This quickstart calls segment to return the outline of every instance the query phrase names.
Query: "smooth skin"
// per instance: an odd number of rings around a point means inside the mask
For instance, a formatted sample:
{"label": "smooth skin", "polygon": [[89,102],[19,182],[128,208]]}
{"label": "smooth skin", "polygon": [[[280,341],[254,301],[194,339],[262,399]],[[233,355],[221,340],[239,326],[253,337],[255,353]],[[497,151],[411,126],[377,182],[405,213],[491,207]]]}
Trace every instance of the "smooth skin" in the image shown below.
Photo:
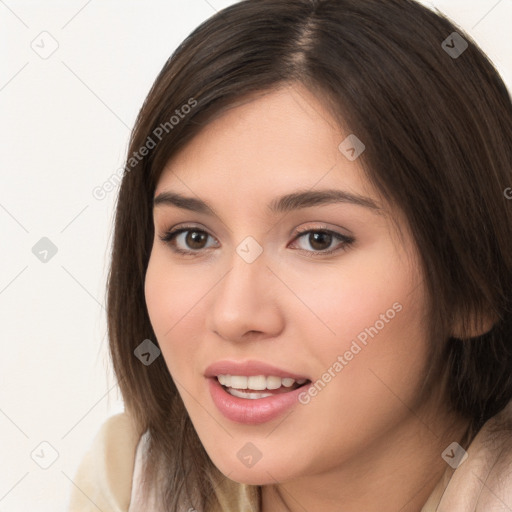
{"label": "smooth skin", "polygon": [[[351,162],[337,147],[351,132],[342,130],[315,96],[301,85],[291,84],[252,97],[213,120],[166,165],[154,195],[169,191],[205,201],[214,213],[198,212],[163,203],[154,207],[155,236],[145,282],[145,295],[150,319],[168,367],[206,451],[222,473],[237,482],[263,485],[263,512],[306,511],[341,512],[419,512],[447,467],[440,454],[464,432],[465,424],[447,414],[433,391],[428,402],[420,402],[418,392],[429,365],[425,322],[426,294],[416,249],[401,213],[392,210],[369,184],[357,159]],[[263,361],[317,381],[347,351],[359,333],[370,327],[397,302],[403,307],[306,406],[299,403],[277,419],[260,425],[244,425],[227,420],[214,405],[203,373],[215,360]],[[271,213],[267,205],[284,194],[334,189],[365,197],[379,208],[348,202],[317,204],[284,213]],[[254,262],[248,264],[235,250],[250,235],[264,250]],[[241,463],[236,453],[249,441],[263,454],[260,460],[250,468]],[[169,230],[184,227],[191,229],[167,242],[161,240]],[[327,230],[354,240],[348,244],[321,232]],[[399,238],[392,219],[398,222],[404,236]],[[297,234],[296,229],[314,230],[313,234]],[[191,251],[191,255],[176,253],[176,249]]]}

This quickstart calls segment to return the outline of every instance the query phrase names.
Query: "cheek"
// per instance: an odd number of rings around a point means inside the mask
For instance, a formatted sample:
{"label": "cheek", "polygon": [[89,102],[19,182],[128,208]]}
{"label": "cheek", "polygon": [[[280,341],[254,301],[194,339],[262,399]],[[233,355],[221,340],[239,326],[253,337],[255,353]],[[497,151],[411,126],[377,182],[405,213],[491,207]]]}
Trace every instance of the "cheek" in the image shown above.
{"label": "cheek", "polygon": [[146,274],[145,283],[145,298],[151,324],[170,372],[174,375],[185,373],[183,368],[189,368],[193,361],[192,355],[198,347],[201,337],[199,333],[204,316],[201,312],[201,299],[212,285],[207,280],[194,278],[194,273],[181,266],[170,264],[163,250],[152,251]]}
{"label": "cheek", "polygon": [[171,333],[178,324],[180,318],[184,318],[189,305],[197,294],[196,282],[192,287],[191,279],[183,269],[178,266],[170,264],[162,249],[158,248],[153,250],[149,261],[145,279],[145,298],[151,322],[156,335],[163,340]]}
{"label": "cheek", "polygon": [[[318,309],[318,314],[336,331],[336,336],[314,336],[314,331],[322,333],[320,323],[315,321],[316,329],[311,328],[302,338],[309,346],[301,358],[309,361],[314,371],[314,385],[309,394],[302,396],[301,414],[302,438],[296,441],[312,445],[312,453],[316,453],[314,463],[320,467],[327,462],[334,464],[352,451],[358,452],[371,439],[376,439],[392,427],[405,420],[409,410],[404,404],[414,409],[418,397],[417,393],[428,364],[428,344],[421,325],[423,314],[419,295],[411,300],[411,287],[394,284],[393,288],[384,288],[376,295],[361,293],[358,299],[348,292],[340,294],[348,301],[349,306],[345,309],[340,303],[324,302],[324,309]],[[315,432],[314,441],[311,440],[310,432]],[[388,322],[379,317],[382,313]],[[330,439],[327,446],[323,439]],[[307,329],[307,321],[302,325]]]}
{"label": "cheek", "polygon": [[145,298],[149,316],[154,331],[159,341],[162,337],[162,334],[172,326],[172,317],[173,313],[176,302],[174,297],[176,288],[175,286],[169,286],[172,281],[159,256],[155,254],[155,250],[153,250],[149,261],[145,279]]}
{"label": "cheek", "polygon": [[322,357],[324,363],[349,349],[355,339],[362,347],[369,346],[369,340],[388,337],[399,341],[400,333],[415,326],[421,316],[421,310],[414,305],[420,297],[411,293],[417,287],[418,277],[413,267],[406,266],[399,258],[391,245],[384,244],[371,251],[348,254],[343,259],[343,265],[330,266],[320,266],[312,269],[298,268],[291,270],[283,269],[283,280],[288,282],[307,307],[288,308],[295,317],[289,318],[290,324],[300,324],[301,339],[308,343],[317,355]]}
{"label": "cheek", "polygon": [[[324,405],[323,411],[336,408],[336,404],[343,403],[367,415],[375,408],[379,409],[395,400],[393,392],[406,401],[413,396],[428,364],[428,345],[425,331],[424,289],[418,267],[404,263],[403,258],[399,259],[391,246],[381,248],[368,258],[358,255],[357,262],[346,258],[344,267],[318,272],[301,287],[295,288],[300,296],[306,297],[313,313],[296,315],[297,332],[304,344],[303,360],[310,362],[316,379],[320,379],[318,398],[314,398],[318,406]],[[301,283],[296,275],[295,282]]]}
{"label": "cheek", "polygon": [[[353,318],[347,318],[345,323],[339,322],[336,326],[340,334],[338,342],[322,354],[322,362],[326,372],[330,368],[338,377],[330,379],[329,388],[321,392],[325,395],[318,400],[318,405],[323,401],[326,410],[340,403],[363,418],[376,418],[375,423],[391,421],[393,415],[402,412],[403,404],[413,404],[417,398],[416,394],[428,366],[428,340],[421,326],[422,310],[405,294],[392,294],[389,301],[372,304],[366,313]],[[331,378],[324,373],[320,378]],[[397,296],[399,300],[391,303]],[[394,303],[395,308],[388,309]]]}

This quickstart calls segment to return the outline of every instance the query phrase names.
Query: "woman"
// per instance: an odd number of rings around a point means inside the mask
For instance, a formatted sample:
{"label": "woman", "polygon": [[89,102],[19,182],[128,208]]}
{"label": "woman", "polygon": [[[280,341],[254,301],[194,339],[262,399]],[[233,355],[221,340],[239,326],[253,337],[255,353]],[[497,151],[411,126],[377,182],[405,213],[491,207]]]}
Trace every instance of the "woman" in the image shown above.
{"label": "woman", "polygon": [[165,65],[143,105],[134,129],[118,202],[111,269],[108,285],[108,321],[112,358],[127,410],[106,423],[78,472],[71,510],[262,511],[483,511],[512,509],[512,306],[512,206],[505,191],[512,183],[512,107],[510,97],[496,70],[471,39],[443,17],[409,0],[245,0],[218,13],[191,33]]}

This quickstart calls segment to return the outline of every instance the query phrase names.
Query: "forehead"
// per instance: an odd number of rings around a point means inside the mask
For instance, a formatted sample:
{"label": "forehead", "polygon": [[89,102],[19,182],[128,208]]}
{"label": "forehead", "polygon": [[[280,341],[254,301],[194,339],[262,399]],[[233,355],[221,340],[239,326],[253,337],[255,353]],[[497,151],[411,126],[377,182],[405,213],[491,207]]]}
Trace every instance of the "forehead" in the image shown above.
{"label": "forehead", "polygon": [[291,186],[304,189],[341,187],[345,190],[367,195],[372,193],[357,160],[349,161],[337,146],[350,134],[341,128],[317,98],[304,87],[294,84],[248,98],[241,104],[229,109],[208,124],[180,151],[167,163],[158,182],[155,195],[169,188],[177,191],[200,194],[216,191],[236,189],[238,197],[256,196],[288,192]]}

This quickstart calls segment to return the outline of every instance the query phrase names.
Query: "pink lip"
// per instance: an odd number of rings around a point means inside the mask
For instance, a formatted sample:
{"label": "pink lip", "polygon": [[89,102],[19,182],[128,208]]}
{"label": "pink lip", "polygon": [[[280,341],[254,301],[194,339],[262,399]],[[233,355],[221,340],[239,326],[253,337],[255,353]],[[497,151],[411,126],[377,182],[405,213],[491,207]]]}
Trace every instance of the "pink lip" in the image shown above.
{"label": "pink lip", "polygon": [[216,377],[222,375],[255,376],[259,375],[274,376],[284,378],[288,377],[297,380],[303,379],[310,380],[308,377],[261,362],[252,360],[244,361],[234,361],[224,360],[211,364],[205,371],[205,375],[208,379],[209,390],[215,405],[226,418],[234,422],[253,425],[267,422],[277,417],[298,402],[298,396],[306,388],[307,384],[294,390],[259,399],[246,399],[233,396],[226,391],[218,381]]}
{"label": "pink lip", "polygon": [[205,377],[215,377],[219,375],[258,376],[256,375],[275,376],[283,378],[289,377],[296,380],[303,379],[311,380],[306,376],[300,375],[296,373],[281,369],[271,365],[262,362],[251,360],[239,362],[224,360],[212,364],[205,369]]}
{"label": "pink lip", "polygon": [[[234,422],[250,425],[254,425],[264,423],[276,418],[298,402],[298,395],[308,388],[308,383],[292,391],[260,399],[246,399],[233,396],[228,393],[221,385],[215,377],[208,377],[209,390],[213,401],[221,413],[228,419]],[[270,373],[275,376],[274,370]],[[234,373],[239,376],[242,373]]]}

